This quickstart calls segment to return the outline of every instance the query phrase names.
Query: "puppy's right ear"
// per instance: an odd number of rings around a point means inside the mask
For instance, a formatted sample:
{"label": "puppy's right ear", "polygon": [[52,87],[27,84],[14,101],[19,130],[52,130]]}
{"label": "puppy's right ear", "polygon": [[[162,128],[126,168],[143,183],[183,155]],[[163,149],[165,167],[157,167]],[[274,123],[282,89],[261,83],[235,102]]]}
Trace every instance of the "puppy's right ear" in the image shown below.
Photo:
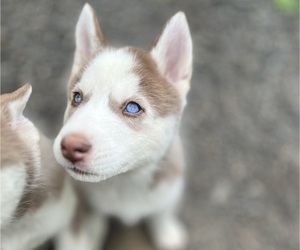
{"label": "puppy's right ear", "polygon": [[100,28],[99,22],[93,9],[87,2],[83,8],[76,26],[75,38],[76,40],[76,47],[74,59],[74,63],[72,72],[74,73],[88,62],[95,53],[99,50],[105,46],[105,40]]}

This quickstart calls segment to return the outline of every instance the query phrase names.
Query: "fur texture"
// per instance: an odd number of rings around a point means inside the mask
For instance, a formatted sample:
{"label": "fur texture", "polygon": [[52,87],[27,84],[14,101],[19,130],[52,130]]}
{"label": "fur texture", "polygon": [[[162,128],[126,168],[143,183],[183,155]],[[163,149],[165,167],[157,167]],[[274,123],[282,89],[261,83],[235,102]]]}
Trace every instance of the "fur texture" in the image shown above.
{"label": "fur texture", "polygon": [[[73,248],[74,244],[78,241],[76,237],[85,234],[81,229],[76,234],[72,228],[77,205],[77,197],[70,179],[61,168],[57,166],[52,152],[52,142],[39,133],[32,123],[26,118],[22,114],[31,93],[31,86],[27,84],[13,93],[1,95],[1,249],[8,250],[13,250],[18,249],[27,250],[35,248],[52,237],[57,237],[56,249],[60,250],[71,249],[89,249],[89,244],[84,245],[87,248]],[[69,238],[65,237],[63,231],[67,231],[72,238],[72,245],[68,244]]]}
{"label": "fur texture", "polygon": [[[54,142],[54,153],[57,160],[74,179],[81,181],[81,187],[90,206],[99,213],[99,217],[105,226],[107,216],[115,216],[127,224],[134,224],[145,218],[155,245],[161,249],[175,249],[184,247],[186,242],[185,231],[176,216],[176,207],[184,187],[183,175],[184,171],[184,163],[178,131],[182,112],[186,103],[186,97],[192,72],[192,43],[185,15],[181,12],[175,15],[167,24],[150,52],[131,47],[119,48],[109,47],[106,43],[92,7],[86,3],[79,18],[76,28],[76,47],[72,72],[69,83],[68,104],[65,114],[65,123]],[[127,106],[134,103],[137,112],[129,112]]]}

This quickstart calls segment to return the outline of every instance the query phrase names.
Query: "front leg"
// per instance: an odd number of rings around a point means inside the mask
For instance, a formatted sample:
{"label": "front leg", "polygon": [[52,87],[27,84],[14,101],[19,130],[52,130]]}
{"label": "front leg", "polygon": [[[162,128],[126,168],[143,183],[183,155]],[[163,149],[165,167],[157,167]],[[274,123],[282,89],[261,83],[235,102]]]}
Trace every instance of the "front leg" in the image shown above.
{"label": "front leg", "polygon": [[102,249],[105,242],[106,237],[108,229],[108,222],[105,216],[95,212],[90,212],[89,214],[85,214],[83,218],[81,218],[82,224],[78,228],[74,230],[74,228],[69,228],[65,229],[62,233],[57,236],[55,240],[55,249],[58,250],[98,250]]}
{"label": "front leg", "polygon": [[149,218],[146,222],[152,239],[157,249],[164,250],[179,250],[186,248],[187,240],[187,233],[185,228],[179,220],[173,211],[174,210],[168,210],[155,215]]}

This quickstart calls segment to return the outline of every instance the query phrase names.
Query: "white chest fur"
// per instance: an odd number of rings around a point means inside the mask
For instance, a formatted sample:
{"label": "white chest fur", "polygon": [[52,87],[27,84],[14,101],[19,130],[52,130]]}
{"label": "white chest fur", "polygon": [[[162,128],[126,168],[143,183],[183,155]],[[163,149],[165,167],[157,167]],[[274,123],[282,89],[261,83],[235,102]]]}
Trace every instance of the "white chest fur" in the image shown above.
{"label": "white chest fur", "polygon": [[29,211],[21,218],[13,222],[7,227],[1,231],[2,236],[1,249],[6,250],[17,250],[15,249],[29,250],[34,248],[49,238],[53,236],[66,226],[67,226],[74,214],[74,209],[76,201],[74,192],[70,185],[69,181],[66,181],[61,197],[50,199],[38,209],[33,211]]}
{"label": "white chest fur", "polygon": [[22,164],[12,166],[8,166],[1,170],[1,218],[0,222],[1,226],[1,229],[5,227],[8,223],[9,224],[12,218],[19,201],[23,193],[24,188],[26,184],[26,173],[25,166]]}
{"label": "white chest fur", "polygon": [[105,215],[113,216],[116,217],[126,224],[131,225],[136,223],[143,218],[147,217],[158,212],[161,212],[175,205],[182,193],[184,184],[182,176],[175,180],[163,182],[157,186],[151,187],[152,176],[149,172],[142,170],[138,170],[138,171],[122,174],[98,183],[80,183],[89,203],[97,210]]}

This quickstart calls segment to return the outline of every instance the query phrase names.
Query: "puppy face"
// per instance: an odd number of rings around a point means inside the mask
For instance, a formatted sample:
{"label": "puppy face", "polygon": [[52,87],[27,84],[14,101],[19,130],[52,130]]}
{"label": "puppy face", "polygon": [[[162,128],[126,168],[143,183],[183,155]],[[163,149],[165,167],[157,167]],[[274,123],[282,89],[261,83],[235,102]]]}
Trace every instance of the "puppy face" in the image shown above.
{"label": "puppy face", "polygon": [[[57,161],[66,168],[67,172],[77,180],[93,182],[100,181],[135,168],[157,161],[163,156],[169,147],[177,130],[181,113],[185,104],[185,96],[188,90],[191,73],[191,43],[186,21],[182,13],[169,23],[163,34],[151,52],[129,47],[119,49],[109,48],[106,44],[93,11],[90,6],[86,4],[79,19],[76,30],[76,47],[73,70],[69,86],[69,97],[67,109],[65,115],[65,123],[54,143],[54,151]],[[174,28],[178,29],[178,42],[175,47],[180,47],[181,52],[174,48],[169,52],[173,38],[168,36]],[[181,66],[177,65],[178,62],[183,62]]]}

